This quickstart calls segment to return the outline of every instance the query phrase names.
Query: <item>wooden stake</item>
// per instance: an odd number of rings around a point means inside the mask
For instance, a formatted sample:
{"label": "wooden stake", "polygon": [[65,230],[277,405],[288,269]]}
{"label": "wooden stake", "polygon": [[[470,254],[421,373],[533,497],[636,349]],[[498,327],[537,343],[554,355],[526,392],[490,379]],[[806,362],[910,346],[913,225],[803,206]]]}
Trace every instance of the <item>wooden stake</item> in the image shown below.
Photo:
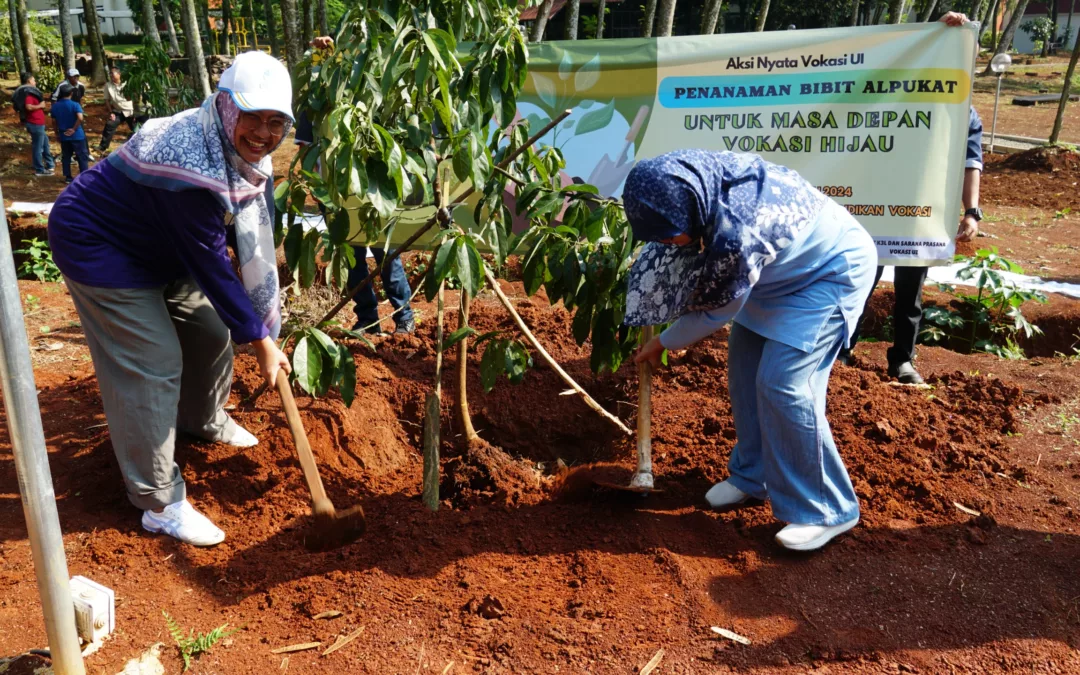
{"label": "wooden stake", "polygon": [[[459,343],[458,350],[458,402],[462,425],[466,441],[470,444],[479,438],[471,419],[467,395],[467,370],[468,338],[464,337]],[[459,329],[468,326],[471,301],[469,293],[462,289],[461,294]]]}
{"label": "wooden stake", "polygon": [[[651,455],[651,397],[652,367],[648,362],[644,362],[639,365],[639,401],[637,425],[637,469],[630,486],[636,488],[652,488],[654,483],[652,474]],[[643,346],[653,339],[654,329],[651,325],[642,329],[640,341]]]}
{"label": "wooden stake", "polygon": [[434,388],[426,399],[423,439],[423,478],[422,499],[425,505],[433,511],[437,511],[439,504],[439,481],[440,477],[439,456],[441,405],[441,386],[443,353],[444,283],[440,283],[438,294],[437,310],[436,363]]}
{"label": "wooden stake", "polygon": [[639,675],[648,675],[654,671],[658,667],[664,656],[664,649],[660,648],[648,663],[639,671]]}
{"label": "wooden stake", "polygon": [[507,297],[490,271],[485,268],[485,274],[488,282],[503,305],[511,315],[518,327],[529,342],[545,361],[577,394],[581,396],[588,406],[617,426],[627,435],[633,435],[633,432],[623,422],[600,406],[593,398],[570,377],[544,348],[530,330]]}

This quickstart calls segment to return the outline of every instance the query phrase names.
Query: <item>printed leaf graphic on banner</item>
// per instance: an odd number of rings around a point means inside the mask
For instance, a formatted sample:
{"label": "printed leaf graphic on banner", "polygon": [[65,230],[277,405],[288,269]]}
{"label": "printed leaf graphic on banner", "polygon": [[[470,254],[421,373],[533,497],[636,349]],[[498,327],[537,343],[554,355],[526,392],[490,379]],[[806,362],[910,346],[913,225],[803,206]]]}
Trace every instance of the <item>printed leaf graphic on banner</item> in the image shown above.
{"label": "printed leaf graphic on banner", "polygon": [[529,125],[530,133],[534,133],[544,128],[550,121],[548,117],[539,115],[535,113],[530,113],[526,118]]}
{"label": "printed leaf graphic on banner", "polygon": [[536,88],[537,93],[543,102],[550,108],[554,108],[556,103],[556,91],[555,84],[552,80],[533,70],[531,74]]}
{"label": "printed leaf graphic on banner", "polygon": [[599,53],[585,64],[576,72],[574,81],[576,90],[579,94],[591,88],[599,81],[600,75],[600,62]]}
{"label": "printed leaf graphic on banner", "polygon": [[583,109],[588,109],[594,106],[596,102],[590,99],[588,99],[580,102],[577,107]]}
{"label": "printed leaf graphic on banner", "polygon": [[612,120],[615,109],[615,103],[613,98],[609,103],[599,109],[591,111],[583,116],[578,123],[575,132],[575,136],[578,136],[607,127]]}
{"label": "printed leaf graphic on banner", "polygon": [[561,80],[567,80],[572,72],[572,61],[569,52],[564,52],[559,68],[559,76]]}

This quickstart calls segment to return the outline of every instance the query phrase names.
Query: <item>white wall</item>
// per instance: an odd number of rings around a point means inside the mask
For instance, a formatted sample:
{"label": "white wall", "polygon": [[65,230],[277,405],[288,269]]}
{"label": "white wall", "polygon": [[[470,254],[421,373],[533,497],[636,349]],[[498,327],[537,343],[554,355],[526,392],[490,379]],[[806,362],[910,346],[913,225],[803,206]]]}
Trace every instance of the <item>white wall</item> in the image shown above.
{"label": "white wall", "polygon": [[[1013,46],[1019,53],[1030,53],[1034,52],[1034,42],[1028,34],[1018,28],[1014,37]],[[1071,51],[1080,30],[1080,10],[1073,14],[1071,30],[1071,38],[1068,43],[1064,48]],[[1058,34],[1064,33],[1065,27],[1068,20],[1068,13],[1059,13],[1059,23]],[[1026,14],[1020,22],[1021,27],[1026,22],[1046,17],[1046,14]]]}
{"label": "white wall", "polygon": [[[125,0],[99,0],[96,6],[99,16],[99,22],[103,34],[108,35],[140,32],[131,17],[131,13]],[[36,12],[56,12],[55,0],[27,0],[27,9]],[[81,3],[73,3],[72,11],[71,22],[72,30],[77,33],[83,32],[85,24],[79,24],[82,13]],[[56,26],[56,15],[52,17],[42,17],[40,20]],[[121,16],[110,16],[118,13]]]}

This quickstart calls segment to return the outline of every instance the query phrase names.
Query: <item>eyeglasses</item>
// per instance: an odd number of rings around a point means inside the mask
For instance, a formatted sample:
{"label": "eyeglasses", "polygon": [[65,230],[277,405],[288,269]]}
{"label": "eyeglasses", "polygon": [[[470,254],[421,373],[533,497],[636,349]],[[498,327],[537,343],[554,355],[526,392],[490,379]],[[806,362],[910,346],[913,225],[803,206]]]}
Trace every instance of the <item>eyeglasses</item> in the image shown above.
{"label": "eyeglasses", "polygon": [[285,133],[286,126],[288,122],[285,118],[278,116],[273,117],[264,122],[260,115],[250,112],[241,112],[238,121],[239,126],[248,131],[259,131],[264,125],[271,136],[280,137]]}

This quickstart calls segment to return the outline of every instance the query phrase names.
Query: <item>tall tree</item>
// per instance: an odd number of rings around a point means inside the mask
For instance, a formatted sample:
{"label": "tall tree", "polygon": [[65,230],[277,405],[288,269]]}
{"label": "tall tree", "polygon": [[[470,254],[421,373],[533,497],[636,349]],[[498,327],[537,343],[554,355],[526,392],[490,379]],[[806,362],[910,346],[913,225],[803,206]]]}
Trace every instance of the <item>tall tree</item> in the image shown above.
{"label": "tall tree", "polygon": [[214,32],[211,27],[208,0],[196,0],[199,4],[199,17],[205,38],[204,42],[206,53],[210,55],[216,55],[218,52],[218,43],[214,36]]}
{"label": "tall tree", "polygon": [[58,18],[62,42],[63,56],[63,69],[66,73],[67,70],[75,67],[75,54],[70,22],[70,4],[69,0],[57,0]]}
{"label": "tall tree", "polygon": [[973,0],[971,6],[969,17],[971,21],[979,22],[984,4],[985,4],[985,0]]}
{"label": "tall tree", "polygon": [[1003,0],[990,0],[986,10],[986,15],[981,28],[979,38],[980,45],[988,27],[992,30],[992,37],[990,45],[991,50],[995,47],[997,31],[996,26],[999,9]]}
{"label": "tall tree", "polygon": [[606,8],[606,0],[598,0],[597,5],[598,15],[597,13],[596,36],[598,40],[603,38]]}
{"label": "tall tree", "polygon": [[905,2],[904,0],[891,0],[889,4],[889,22],[893,24],[898,24],[902,22]]}
{"label": "tall tree", "polygon": [[316,12],[315,23],[320,35],[330,35],[330,30],[326,4],[326,0],[316,0],[315,9]]}
{"label": "tall tree", "polygon": [[[1005,53],[1011,47],[1014,36],[1018,26],[1026,10],[1029,0],[1020,0],[1016,6],[1003,32],[995,50],[994,55]],[[983,74],[987,75],[991,74],[989,61]]]}
{"label": "tall tree", "polygon": [[296,0],[280,0],[281,20],[284,35],[286,58],[290,71],[301,61],[303,52],[301,45],[300,27],[298,21]]}
{"label": "tall tree", "polygon": [[657,3],[657,0],[647,0],[643,20],[643,37],[652,37],[654,28]]}
{"label": "tall tree", "polygon": [[1066,74],[1053,129],[1049,138],[1049,144],[1057,144],[1059,137],[1063,123],[1064,113],[1069,101],[1072,79],[1076,70],[1077,63],[1080,58],[1080,38],[1074,42],[1072,54]]}
{"label": "tall tree", "polygon": [[656,34],[659,37],[664,37],[671,36],[672,34],[676,4],[676,0],[660,0],[658,12]]}
{"label": "tall tree", "polygon": [[580,0],[569,0],[566,6],[565,31],[564,37],[568,40],[574,40],[578,39],[578,26],[580,19]]}
{"label": "tall tree", "polygon": [[883,0],[879,0],[876,4],[872,24],[877,25],[883,23],[886,16],[887,3]]}
{"label": "tall tree", "polygon": [[155,13],[153,7],[153,0],[142,0],[142,28],[145,35],[149,37],[157,46],[161,47],[161,41],[156,22]]}
{"label": "tall tree", "polygon": [[528,38],[530,42],[542,42],[546,26],[548,21],[553,0],[541,0],[540,4],[537,8],[537,15]]}
{"label": "tall tree", "polygon": [[302,13],[300,26],[301,28],[301,55],[306,46],[314,39],[314,17],[312,0],[301,0],[301,9]]}
{"label": "tall tree", "polygon": [[9,18],[9,26],[11,33],[14,59],[20,74],[27,70],[26,61],[22,46],[16,8],[16,4],[13,0],[9,0],[8,4]]}
{"label": "tall tree", "polygon": [[274,4],[272,0],[262,0],[265,21],[267,25],[267,31],[269,34],[271,54],[276,57],[280,57],[281,50],[278,38],[276,20],[274,9]]}
{"label": "tall tree", "polygon": [[166,28],[169,44],[169,54],[174,57],[179,56],[181,50],[178,42],[178,38],[171,12],[170,0],[160,0],[160,4]]}
{"label": "tall tree", "polygon": [[858,23],[860,12],[860,0],[852,0],[852,8],[850,21],[848,25],[853,27],[858,25]]}
{"label": "tall tree", "polygon": [[920,16],[920,21],[924,23],[929,22],[939,0],[928,0],[925,10],[921,17]]}
{"label": "tall tree", "polygon": [[100,26],[94,0],[82,0],[88,42],[91,54],[92,67],[91,78],[92,85],[102,85],[106,79],[106,58],[102,44],[100,33]]}
{"label": "tall tree", "polygon": [[199,18],[195,6],[195,0],[181,0],[181,25],[185,35],[187,57],[190,75],[194,81],[196,90],[203,99],[211,95],[210,81],[208,76],[199,27]]}
{"label": "tall tree", "polygon": [[26,0],[9,0],[9,2],[15,2],[17,13],[17,20],[20,37],[27,69],[32,72],[36,73],[39,69],[39,61],[37,48],[29,26],[28,15]]}
{"label": "tall tree", "polygon": [[716,32],[717,24],[723,8],[723,0],[708,0],[702,16],[701,30],[699,31],[704,35],[711,35]]}
{"label": "tall tree", "polygon": [[1066,44],[1067,46],[1068,41],[1071,37],[1071,26],[1073,18],[1076,0],[1070,0],[1069,10],[1065,32]]}
{"label": "tall tree", "polygon": [[758,32],[763,32],[765,27],[771,0],[762,0],[761,7],[757,17],[756,30]]}
{"label": "tall tree", "polygon": [[232,25],[232,6],[230,0],[221,0],[222,19],[219,33],[220,49],[220,53],[230,56],[234,51],[231,43]]}
{"label": "tall tree", "polygon": [[259,46],[257,34],[257,25],[253,0],[243,0],[243,7],[246,20],[250,22],[250,43],[254,49],[259,49]]}

